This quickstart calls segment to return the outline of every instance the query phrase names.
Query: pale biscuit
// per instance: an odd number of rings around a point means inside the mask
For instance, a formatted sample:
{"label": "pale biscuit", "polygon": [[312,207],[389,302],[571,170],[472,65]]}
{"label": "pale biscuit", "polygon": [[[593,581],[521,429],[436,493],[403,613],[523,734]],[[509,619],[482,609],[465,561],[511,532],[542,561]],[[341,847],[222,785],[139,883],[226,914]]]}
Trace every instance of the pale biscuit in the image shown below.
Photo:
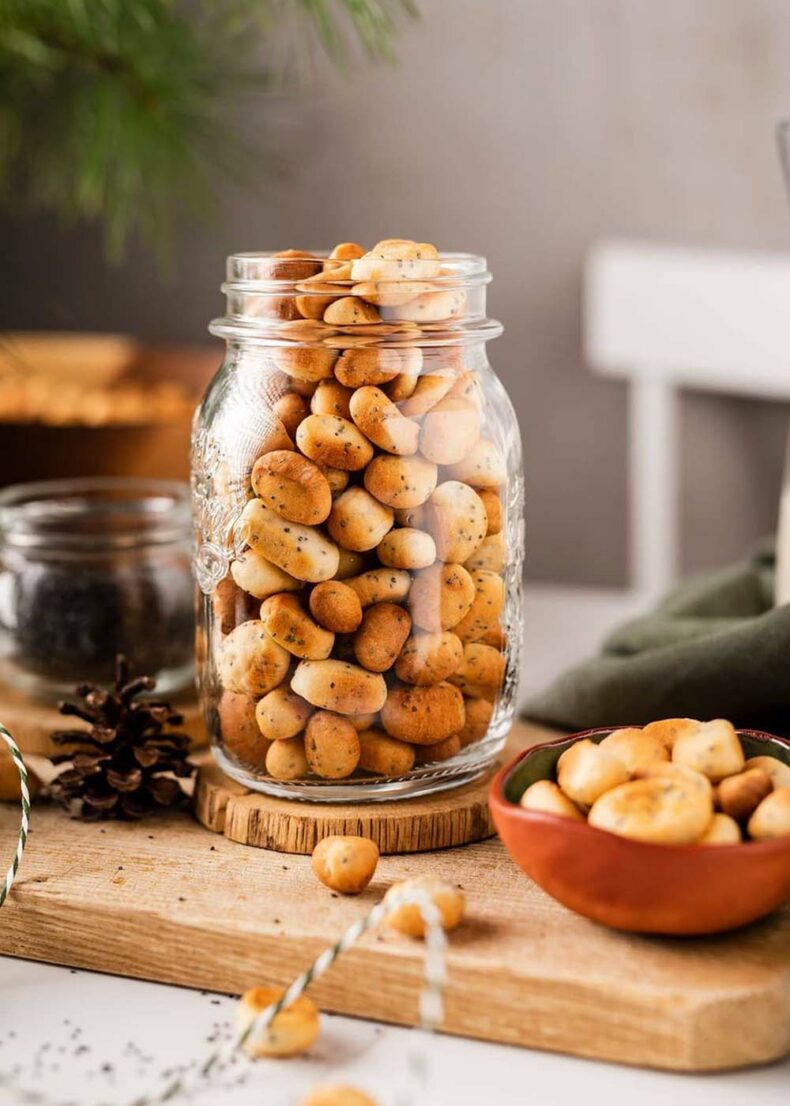
{"label": "pale biscuit", "polygon": [[461,565],[437,563],[416,574],[409,595],[409,608],[416,625],[420,628],[434,633],[451,629],[459,623],[471,609],[475,596],[475,585],[469,573]]}
{"label": "pale biscuit", "polygon": [[258,620],[249,620],[239,625],[224,639],[220,648],[218,662],[220,682],[225,690],[252,695],[263,695],[282,682],[288,671],[291,655],[272,639],[266,632],[264,624]]}
{"label": "pale biscuit", "polygon": [[485,570],[497,573],[502,572],[505,568],[507,560],[507,547],[504,532],[500,532],[486,537],[474,552],[464,562],[465,567],[470,570],[477,569]]}
{"label": "pale biscuit", "polygon": [[613,756],[588,739],[575,742],[561,754],[557,763],[557,780],[561,789],[571,800],[584,809],[588,808],[604,793],[626,782],[629,777],[628,772],[621,760]]}
{"label": "pale biscuit", "polygon": [[480,435],[480,415],[477,406],[470,400],[462,396],[448,395],[429,410],[423,418],[419,434],[419,447],[422,455],[438,465],[450,465],[460,461],[465,457]]}
{"label": "pale biscuit", "polygon": [[669,762],[669,752],[659,738],[645,734],[643,730],[636,728],[624,728],[612,732],[598,746],[621,760],[631,775],[642,774],[643,770],[658,762]]}
{"label": "pale biscuit", "polygon": [[251,484],[254,492],[264,505],[290,521],[311,525],[321,524],[328,517],[332,504],[332,496],[329,484],[321,469],[311,461],[294,451],[279,450],[264,454],[256,460],[251,476]]}
{"label": "pale biscuit", "polygon": [[760,768],[769,776],[775,789],[783,787],[790,787],[790,765],[772,756],[757,756],[746,759],[744,769]]}
{"label": "pale biscuit", "polygon": [[394,525],[394,516],[392,510],[373,496],[366,490],[358,486],[351,486],[334,501],[327,523],[327,528],[331,536],[340,547],[363,553],[375,548]]}
{"label": "pale biscuit", "polygon": [[721,813],[715,813],[704,833],[694,843],[700,845],[721,845],[738,844],[743,839],[737,822],[731,816]]}
{"label": "pale biscuit", "polygon": [[[282,1010],[261,1034],[251,1034],[245,1041],[243,1049],[251,1058],[292,1056],[306,1051],[313,1044],[319,1033],[319,1011],[311,999],[303,994]],[[260,986],[247,991],[241,998],[237,1009],[236,1028],[239,1035],[243,1034],[260,1014],[283,996],[283,988],[268,986]]]}
{"label": "pale biscuit", "polygon": [[389,239],[378,243],[361,258],[352,260],[352,277],[354,281],[382,281],[427,280],[439,275],[441,268],[438,252],[435,247],[427,243],[419,243],[403,239]]}
{"label": "pale biscuit", "polygon": [[[379,851],[376,843],[366,837],[332,835],[322,839],[316,846],[311,857],[311,866],[315,875],[325,886],[344,894],[358,894],[368,885],[376,869],[379,857]],[[343,1099],[337,1099],[338,1106],[343,1106]],[[349,1100],[348,1106],[353,1106],[353,1100]]]}
{"label": "pale biscuit", "polygon": [[538,780],[528,787],[524,792],[518,804],[524,809],[553,815],[578,821],[585,821],[584,816],[577,806],[570,800],[554,782],[547,780]]}
{"label": "pale biscuit", "polygon": [[434,540],[429,533],[410,527],[398,527],[389,531],[376,548],[376,554],[380,562],[387,567],[415,570],[431,566],[436,559],[436,548]]}
{"label": "pale biscuit", "polygon": [[676,738],[672,750],[672,758],[673,762],[703,773],[714,782],[741,771],[744,765],[744,755],[735,730],[731,723],[722,719],[717,719],[710,722],[699,723],[696,729],[680,733]]}
{"label": "pale biscuit", "polygon": [[296,736],[303,730],[313,710],[312,706],[295,693],[285,684],[281,684],[260,699],[254,709],[254,719],[260,734],[269,740],[285,740]]}
{"label": "pale biscuit", "polygon": [[678,777],[653,776],[624,783],[605,792],[594,802],[588,817],[588,823],[596,828],[629,838],[655,844],[678,845],[689,844],[699,839],[708,827],[713,816],[712,803],[697,786]]}
{"label": "pale biscuit", "polygon": [[790,787],[780,787],[764,798],[752,815],[748,823],[748,833],[754,840],[766,840],[790,835]]}
{"label": "pale biscuit", "polygon": [[387,686],[382,676],[341,660],[328,659],[319,661],[302,661],[297,667],[291,681],[292,690],[316,707],[344,714],[374,713],[381,710],[387,697]]}
{"label": "pale biscuit", "polygon": [[412,578],[408,571],[388,568],[381,568],[368,571],[352,577],[348,577],[345,582],[356,592],[363,608],[382,601],[401,602],[408,596],[412,583]]}
{"label": "pale biscuit", "polygon": [[455,464],[448,467],[448,477],[467,483],[479,488],[496,488],[504,484],[507,478],[507,468],[504,458],[496,445],[489,440],[480,438],[463,459]]}
{"label": "pale biscuit", "polygon": [[448,394],[455,381],[455,376],[451,371],[437,371],[421,375],[410,395],[398,405],[404,415],[410,418],[416,418],[424,415]]}
{"label": "pale biscuit", "polygon": [[667,748],[671,751],[678,736],[682,734],[695,732],[701,723],[697,720],[685,718],[674,718],[654,721],[644,727],[644,731],[650,736],[658,737]]}
{"label": "pale biscuit", "polygon": [[262,558],[274,564],[292,577],[309,582],[318,582],[332,578],[338,569],[339,557],[338,547],[315,528],[286,520],[266,507],[259,499],[253,499],[248,502],[242,513],[239,525],[239,536]]}

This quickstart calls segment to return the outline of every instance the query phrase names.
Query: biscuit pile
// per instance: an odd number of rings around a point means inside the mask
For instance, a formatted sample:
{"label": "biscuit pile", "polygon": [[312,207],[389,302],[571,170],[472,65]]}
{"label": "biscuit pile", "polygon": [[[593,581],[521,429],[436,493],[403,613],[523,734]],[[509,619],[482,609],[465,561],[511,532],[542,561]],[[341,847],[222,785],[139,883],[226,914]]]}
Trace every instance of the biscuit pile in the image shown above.
{"label": "biscuit pile", "polygon": [[[284,385],[272,408],[272,428],[250,473],[251,493],[238,527],[246,548],[213,595],[218,680],[222,689],[216,706],[223,746],[238,763],[281,781],[309,776],[338,781],[359,772],[398,778],[417,765],[447,759],[486,734],[505,672],[503,615],[506,552],[500,492],[508,473],[477,373],[468,367],[460,341],[419,345],[423,321],[456,318],[465,300],[462,290],[442,288],[442,264],[433,245],[388,239],[367,252],[353,244],[342,244],[324,262],[299,251],[286,251],[281,262],[308,266],[292,295],[275,297],[282,316],[291,302],[304,319],[341,330],[335,343],[277,347],[270,355]],[[398,330],[418,336],[377,344],[378,328],[386,311],[398,313]]]}
{"label": "biscuit pile", "polygon": [[726,720],[700,722],[689,719],[673,719],[654,722],[645,727],[616,730],[597,744],[589,739],[579,740],[562,753],[557,764],[557,783],[542,779],[529,786],[521,798],[521,807],[574,819],[621,836],[658,844],[736,844],[744,839],[763,840],[790,834],[790,766],[772,756],[757,756],[746,759],[734,726]]}

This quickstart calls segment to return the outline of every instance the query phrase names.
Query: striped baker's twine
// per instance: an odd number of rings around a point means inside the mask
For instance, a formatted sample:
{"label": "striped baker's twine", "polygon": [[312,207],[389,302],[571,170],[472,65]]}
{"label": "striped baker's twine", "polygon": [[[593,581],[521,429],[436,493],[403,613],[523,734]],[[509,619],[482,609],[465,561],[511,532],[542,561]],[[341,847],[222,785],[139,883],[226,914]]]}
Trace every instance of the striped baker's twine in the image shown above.
{"label": "striped baker's twine", "polygon": [[[228,1045],[211,1053],[189,1071],[180,1075],[159,1092],[137,1097],[127,1106],[160,1106],[184,1094],[195,1091],[212,1076],[220,1074],[232,1061],[238,1050],[249,1040],[255,1041],[262,1036],[280,1012],[301,996],[313,982],[320,978],[342,954],[354,945],[366,932],[380,923],[392,912],[404,905],[413,905],[419,909],[426,931],[425,977],[420,997],[420,1025],[423,1030],[434,1031],[441,1023],[444,1016],[443,992],[446,981],[446,955],[447,941],[440,912],[430,896],[423,889],[403,887],[380,902],[364,917],[350,927],[335,944],[322,952],[308,969],[293,982],[279,999],[259,1014],[251,1024],[235,1036]],[[38,1091],[14,1086],[8,1078],[0,1073],[0,1087],[12,1088],[19,1104],[30,1106],[84,1106],[82,1100],[53,1100]]]}
{"label": "striped baker's twine", "polygon": [[8,747],[19,774],[21,794],[21,818],[16,849],[13,860],[5,876],[0,892],[0,908],[4,904],[13,885],[23,854],[27,839],[29,829],[30,799],[27,770],[21,753],[11,734],[1,722],[0,725],[0,736]]}

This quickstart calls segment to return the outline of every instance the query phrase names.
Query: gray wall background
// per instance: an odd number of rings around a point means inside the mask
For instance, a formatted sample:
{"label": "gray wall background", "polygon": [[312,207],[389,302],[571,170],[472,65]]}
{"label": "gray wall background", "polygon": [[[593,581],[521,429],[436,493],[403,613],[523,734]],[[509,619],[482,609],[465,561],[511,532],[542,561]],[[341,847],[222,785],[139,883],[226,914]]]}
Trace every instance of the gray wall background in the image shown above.
{"label": "gray wall background", "polygon": [[[108,272],[92,232],[61,233],[39,218],[2,227],[8,277],[0,305],[0,327],[124,329],[156,339],[203,339],[207,319],[219,312],[224,256],[235,250],[327,245],[339,240],[404,236],[486,254],[495,276],[489,304],[507,331],[491,348],[492,360],[516,403],[525,440],[529,574],[534,578],[603,584],[620,584],[626,577],[625,388],[592,377],[580,359],[580,267],[591,240],[609,234],[704,245],[789,249],[790,223],[773,141],[774,122],[790,110],[790,3],[780,0],[420,0],[423,19],[403,29],[397,68],[361,66],[346,78],[324,69],[309,90],[264,104],[250,122],[288,169],[276,177],[262,168],[259,188],[251,195],[227,194],[222,223],[189,231],[180,242],[176,282],[163,288],[148,257],[134,251],[123,267]],[[685,475],[683,489],[684,567],[695,570],[738,556],[774,524],[788,410],[768,404],[689,395],[683,409]]]}

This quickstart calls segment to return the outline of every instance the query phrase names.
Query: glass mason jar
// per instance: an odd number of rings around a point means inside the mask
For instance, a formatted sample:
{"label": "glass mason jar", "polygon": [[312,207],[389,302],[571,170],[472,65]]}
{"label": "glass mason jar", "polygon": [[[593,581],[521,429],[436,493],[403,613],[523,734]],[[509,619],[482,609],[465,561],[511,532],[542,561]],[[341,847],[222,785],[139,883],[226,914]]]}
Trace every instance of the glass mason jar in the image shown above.
{"label": "glass mason jar", "polygon": [[118,478],[86,478],[15,485],[0,492],[0,682],[46,702],[72,693],[79,682],[113,683],[116,653],[126,654],[137,673],[155,677],[159,693],[169,694],[187,686],[194,678],[194,592],[190,563],[191,525],[188,486],[175,482]]}
{"label": "glass mason jar", "polygon": [[227,356],[195,417],[192,458],[197,580],[202,597],[198,617],[198,682],[216,759],[228,774],[252,789],[291,798],[341,802],[406,797],[459,785],[479,776],[502,749],[514,712],[521,637],[521,579],[523,556],[523,484],[520,437],[512,405],[487,360],[486,344],[502,327],[485,315],[485,288],[490,279],[484,258],[459,253],[394,262],[348,246],[326,253],[238,254],[227,260],[226,317],[212,321],[211,332],[227,341]]}

